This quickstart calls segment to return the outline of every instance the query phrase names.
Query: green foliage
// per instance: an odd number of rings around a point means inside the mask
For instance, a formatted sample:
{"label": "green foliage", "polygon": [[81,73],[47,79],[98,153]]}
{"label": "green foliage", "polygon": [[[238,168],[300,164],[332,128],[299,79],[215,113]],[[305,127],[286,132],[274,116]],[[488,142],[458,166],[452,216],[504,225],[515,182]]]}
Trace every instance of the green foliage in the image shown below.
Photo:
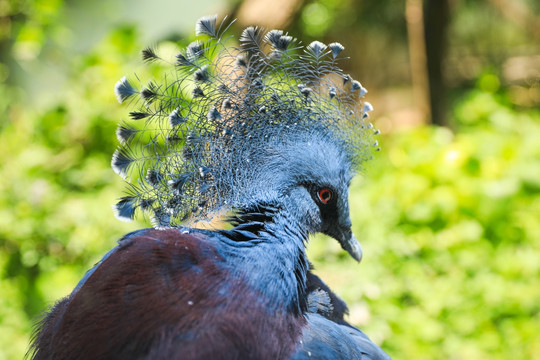
{"label": "green foliage", "polygon": [[[540,112],[514,108],[506,95],[503,81],[494,73],[484,73],[473,90],[465,91],[455,106],[452,119],[457,132],[442,128],[421,127],[389,134],[380,139],[382,151],[370,165],[364,178],[356,180],[351,191],[351,211],[356,234],[364,246],[365,257],[361,265],[355,264],[333,239],[315,238],[309,245],[310,257],[324,279],[350,304],[350,319],[397,359],[540,359],[540,141]],[[124,233],[148,225],[122,223],[114,218],[110,206],[122,193],[121,181],[110,168],[110,158],[116,145],[114,134],[117,122],[126,116],[125,109],[117,104],[112,89],[120,76],[143,72],[133,60],[143,46],[134,27],[118,27],[86,54],[73,53],[66,45],[74,39],[60,16],[66,4],[60,0],[12,1],[2,2],[2,25],[0,31],[0,245],[0,359],[21,359],[27,348],[33,322],[44,309],[71,291],[81,277]],[[322,1],[307,4],[300,16],[300,28],[312,37],[338,30],[348,34],[378,27],[365,37],[365,43],[348,46],[352,58],[360,62],[372,59],[365,70],[392,78],[390,59],[405,58],[403,9],[391,2]],[[527,41],[527,31],[515,35],[516,27],[500,26],[500,21],[478,21],[484,12],[474,8],[482,2],[467,1],[467,11],[455,17],[453,42],[469,49],[470,43],[485,49],[485,38],[496,45],[498,55],[500,40],[508,46]],[[32,69],[45,67],[48,77],[36,79]],[[27,87],[18,85],[20,72],[26,72]],[[343,38],[339,33],[328,36],[333,40]],[[365,10],[351,10],[352,4]],[[400,57],[388,52],[400,50]],[[399,46],[386,38],[398,39]],[[394,21],[385,25],[383,17]],[[387,25],[394,29],[383,33]]]}
{"label": "green foliage", "polygon": [[[422,127],[389,135],[382,140],[383,151],[370,168],[366,177],[354,185],[351,194],[351,208],[356,235],[364,245],[365,259],[358,268],[352,261],[342,259],[342,253],[332,240],[316,240],[310,250],[316,266],[351,306],[351,319],[398,359],[531,359],[540,356],[540,224],[540,113],[536,111],[519,112],[508,106],[504,95],[492,93],[493,85],[487,85],[490,92],[471,90],[456,107],[454,119],[462,129],[456,135],[444,128]],[[480,79],[479,86],[494,80]]]}

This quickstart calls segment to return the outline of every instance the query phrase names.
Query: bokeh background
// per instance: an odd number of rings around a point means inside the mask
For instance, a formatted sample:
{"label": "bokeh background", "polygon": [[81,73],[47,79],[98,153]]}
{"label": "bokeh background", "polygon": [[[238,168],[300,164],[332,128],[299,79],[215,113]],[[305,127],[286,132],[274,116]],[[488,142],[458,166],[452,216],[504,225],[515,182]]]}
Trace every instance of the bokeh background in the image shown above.
{"label": "bokeh background", "polygon": [[149,1],[137,0],[0,0],[0,359],[21,359],[27,349],[33,322],[46,307],[71,291],[81,277],[126,232],[147,225],[143,222],[129,224],[116,221],[109,206],[122,194],[122,182],[110,168],[110,158],[116,145],[115,126],[126,114],[126,109],[117,104],[112,87],[121,76],[145,72],[138,52],[148,45],[173,48],[177,40],[193,37],[195,19],[213,13],[239,18],[231,32],[238,34],[242,26],[256,24],[272,28],[283,28],[306,43],[316,39],[326,42],[341,41],[351,59],[340,64],[370,91],[366,98],[376,107],[371,121],[383,132],[379,139],[382,149],[353,184],[351,202],[354,230],[366,250],[364,261],[358,266],[332,239],[314,238],[309,245],[309,253],[319,273],[350,305],[350,319],[396,359],[539,359],[540,351],[540,2],[533,0],[249,0]]}

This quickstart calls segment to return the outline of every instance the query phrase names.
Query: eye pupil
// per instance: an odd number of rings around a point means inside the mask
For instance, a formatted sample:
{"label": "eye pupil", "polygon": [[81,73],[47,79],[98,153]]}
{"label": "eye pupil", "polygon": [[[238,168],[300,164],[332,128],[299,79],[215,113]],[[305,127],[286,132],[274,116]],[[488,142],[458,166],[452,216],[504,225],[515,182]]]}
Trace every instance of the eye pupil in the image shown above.
{"label": "eye pupil", "polygon": [[332,192],[328,189],[323,189],[318,192],[318,196],[320,201],[325,204],[329,202],[331,200],[332,196]]}

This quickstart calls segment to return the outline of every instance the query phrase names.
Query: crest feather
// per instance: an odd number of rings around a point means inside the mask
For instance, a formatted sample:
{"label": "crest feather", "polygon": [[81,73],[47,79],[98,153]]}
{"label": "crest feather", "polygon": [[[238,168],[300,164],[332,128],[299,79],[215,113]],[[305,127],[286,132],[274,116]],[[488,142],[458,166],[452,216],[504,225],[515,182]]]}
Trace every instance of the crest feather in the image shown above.
{"label": "crest feather", "polygon": [[121,103],[135,95],[129,121],[120,125],[116,133],[120,144],[110,162],[115,172],[127,181],[129,193],[115,205],[115,212],[120,219],[132,219],[138,209],[149,214],[155,227],[177,226],[188,219],[200,219],[218,211],[242,208],[256,195],[268,192],[272,182],[287,174],[276,174],[285,158],[305,152],[305,144],[315,141],[334,144],[340,157],[348,161],[347,168],[359,168],[379,147],[373,136],[378,133],[364,123],[373,107],[361,99],[367,92],[360,83],[342,72],[337,65],[343,46],[338,43],[325,44],[315,41],[306,46],[291,46],[297,40],[280,30],[266,31],[258,27],[250,26],[240,34],[238,47],[231,46],[229,39],[222,41],[221,27],[215,15],[200,19],[195,26],[195,33],[206,38],[193,41],[169,62],[159,57],[151,47],[142,51],[146,63],[159,59],[174,65],[160,78],[150,81],[139,91],[124,77],[115,85],[115,94]]}
{"label": "crest feather", "polygon": [[138,92],[129,82],[125,76],[124,76],[116,83],[114,91],[116,96],[119,103],[122,103],[133,95],[138,93]]}
{"label": "crest feather", "polygon": [[217,35],[216,31],[217,15],[212,15],[210,16],[205,16],[199,19],[196,24],[195,30],[195,34],[198,36],[203,35],[207,35],[215,38]]}

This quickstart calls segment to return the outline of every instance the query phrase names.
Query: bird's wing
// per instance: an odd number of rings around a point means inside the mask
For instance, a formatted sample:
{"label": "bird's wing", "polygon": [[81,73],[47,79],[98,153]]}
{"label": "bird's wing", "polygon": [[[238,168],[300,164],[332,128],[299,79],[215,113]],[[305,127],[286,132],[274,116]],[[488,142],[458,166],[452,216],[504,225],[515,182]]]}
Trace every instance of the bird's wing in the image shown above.
{"label": "bird's wing", "polygon": [[345,321],[344,316],[348,311],[346,303],[333,292],[320,278],[310,270],[307,274],[307,283],[308,313],[306,317],[308,322],[303,331],[302,343],[293,359],[391,359],[379,346],[375,344],[361,331]]}
{"label": "bird's wing", "polygon": [[391,359],[381,348],[374,343],[361,331],[349,325],[341,325],[319,314],[308,313],[306,316],[308,322],[303,330],[302,337],[302,341],[297,352],[291,359],[295,360],[312,359],[356,359],[387,360]]}
{"label": "bird's wing", "polygon": [[317,313],[339,324],[347,324],[343,317],[348,313],[348,309],[346,303],[334,293],[322,279],[313,273],[312,268],[307,274],[306,290],[308,306],[308,312]]}

